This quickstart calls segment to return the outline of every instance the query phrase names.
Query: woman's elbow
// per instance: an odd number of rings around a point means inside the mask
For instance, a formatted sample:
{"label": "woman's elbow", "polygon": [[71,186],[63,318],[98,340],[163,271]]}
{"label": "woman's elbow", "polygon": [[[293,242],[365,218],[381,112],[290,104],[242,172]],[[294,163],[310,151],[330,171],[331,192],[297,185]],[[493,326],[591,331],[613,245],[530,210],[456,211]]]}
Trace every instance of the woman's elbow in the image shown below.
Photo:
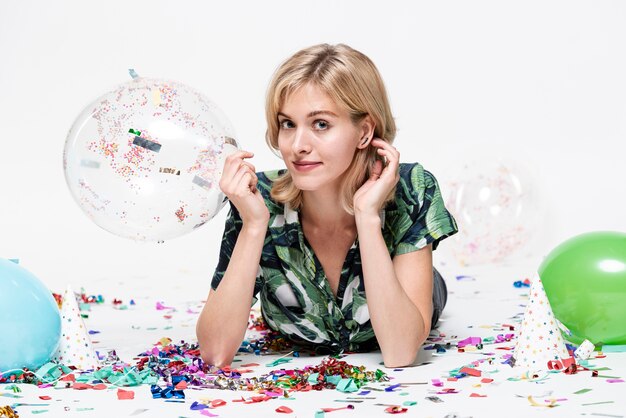
{"label": "woman's elbow", "polygon": [[218,367],[230,366],[236,353],[233,353],[225,347],[222,347],[202,332],[197,327],[196,333],[201,359],[205,364]]}
{"label": "woman's elbow", "polygon": [[417,352],[414,356],[403,357],[399,357],[387,358],[383,357],[383,363],[386,368],[392,368],[407,367],[413,365],[417,356]]}
{"label": "woman's elbow", "polygon": [[200,356],[203,362],[208,365],[215,366],[221,368],[228,366],[232,364],[234,358],[234,354],[227,352],[227,350],[221,350],[215,347],[211,347],[210,345],[206,344],[199,343]]}
{"label": "woman's elbow", "polygon": [[398,350],[397,349],[392,352],[388,351],[381,351],[384,366],[388,368],[408,367],[415,363],[419,351],[420,345],[417,345],[409,347],[404,347],[404,349]]}

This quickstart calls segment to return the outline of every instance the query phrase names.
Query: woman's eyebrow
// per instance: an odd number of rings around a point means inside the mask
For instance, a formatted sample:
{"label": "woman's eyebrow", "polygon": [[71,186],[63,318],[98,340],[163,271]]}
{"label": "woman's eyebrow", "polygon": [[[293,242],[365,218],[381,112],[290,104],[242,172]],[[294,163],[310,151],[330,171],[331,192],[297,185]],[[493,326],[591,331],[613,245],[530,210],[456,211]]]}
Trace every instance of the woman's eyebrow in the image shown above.
{"label": "woman's eyebrow", "polygon": [[[316,110],[307,114],[307,118],[309,118],[320,115],[325,115],[323,114],[329,115],[334,117],[338,117],[338,115],[333,112],[329,110]],[[291,119],[291,117],[282,112],[278,112],[276,116],[281,116],[287,118],[287,119]]]}
{"label": "woman's eyebrow", "polygon": [[329,110],[315,110],[317,111],[313,111],[308,114],[307,117],[313,117],[322,114],[324,114],[336,117],[339,116],[333,112]]}

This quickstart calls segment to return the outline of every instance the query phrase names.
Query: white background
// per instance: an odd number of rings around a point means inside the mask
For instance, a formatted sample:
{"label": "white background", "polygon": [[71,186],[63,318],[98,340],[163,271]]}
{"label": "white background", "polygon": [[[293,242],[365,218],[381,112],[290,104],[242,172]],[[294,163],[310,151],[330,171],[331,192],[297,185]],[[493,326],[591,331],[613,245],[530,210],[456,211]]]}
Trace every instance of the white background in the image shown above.
{"label": "white background", "polygon": [[624,143],[626,136],[626,3],[618,1],[449,1],[443,2],[299,1],[111,1],[103,2],[75,1],[2,1],[0,9],[0,257],[15,258],[58,292],[69,282],[94,292],[109,277],[130,288],[135,278],[154,278],[154,287],[185,277],[179,288],[185,297],[205,294],[216,262],[226,209],[211,222],[191,234],[160,244],[137,243],[114,236],[89,221],[68,193],[62,167],[62,152],[67,131],[84,106],[116,85],[129,80],[127,68],[134,68],[142,76],[178,80],[203,92],[222,108],[234,125],[241,145],[257,154],[254,162],[258,170],[282,167],[282,162],[265,147],[264,96],[270,76],[279,63],[297,50],[320,42],[346,43],[368,55],[376,63],[386,82],[399,129],[396,144],[404,161],[418,161],[435,174],[443,186],[463,160],[506,156],[533,172],[532,184],[541,221],[534,234],[539,243],[536,258],[571,235],[594,230],[626,230]]}

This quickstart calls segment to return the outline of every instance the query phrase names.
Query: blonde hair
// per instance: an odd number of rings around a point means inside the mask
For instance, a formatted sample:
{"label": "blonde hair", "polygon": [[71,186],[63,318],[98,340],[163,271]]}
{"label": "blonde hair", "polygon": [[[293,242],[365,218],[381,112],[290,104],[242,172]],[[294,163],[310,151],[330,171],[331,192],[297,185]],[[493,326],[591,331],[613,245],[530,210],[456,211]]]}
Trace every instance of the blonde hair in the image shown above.
{"label": "blonde hair", "polygon": [[[374,64],[366,55],[343,44],[332,45],[320,44],[299,51],[284,62],[275,72],[268,88],[266,99],[266,116],[267,122],[266,141],[275,153],[279,155],[278,138],[279,129],[278,114],[288,95],[306,84],[313,84],[330,96],[338,105],[342,106],[349,112],[352,122],[356,124],[369,115],[375,123],[374,136],[392,143],[395,137],[396,129],[383,80]],[[341,193],[341,204],[348,213],[354,214],[353,196],[370,175],[370,169],[377,158],[376,147],[368,146],[363,149],[357,149],[351,163],[342,180]],[[271,193],[272,198],[278,202],[288,205],[297,211],[302,205],[302,191],[293,184],[289,171],[274,181]],[[394,196],[393,190],[387,200]]]}

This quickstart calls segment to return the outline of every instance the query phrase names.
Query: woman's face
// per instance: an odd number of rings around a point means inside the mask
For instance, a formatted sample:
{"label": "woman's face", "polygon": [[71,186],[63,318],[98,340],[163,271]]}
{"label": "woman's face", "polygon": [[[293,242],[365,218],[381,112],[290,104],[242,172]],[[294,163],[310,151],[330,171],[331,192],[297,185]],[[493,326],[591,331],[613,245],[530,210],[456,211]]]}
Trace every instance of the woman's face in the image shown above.
{"label": "woman's face", "polygon": [[324,187],[338,187],[341,177],[349,166],[359,143],[367,132],[363,123],[354,125],[347,110],[340,107],[325,93],[318,87],[312,84],[306,84],[286,97],[285,101],[278,114],[279,125],[278,144],[280,152],[291,175],[295,186],[302,190],[318,190]]}

